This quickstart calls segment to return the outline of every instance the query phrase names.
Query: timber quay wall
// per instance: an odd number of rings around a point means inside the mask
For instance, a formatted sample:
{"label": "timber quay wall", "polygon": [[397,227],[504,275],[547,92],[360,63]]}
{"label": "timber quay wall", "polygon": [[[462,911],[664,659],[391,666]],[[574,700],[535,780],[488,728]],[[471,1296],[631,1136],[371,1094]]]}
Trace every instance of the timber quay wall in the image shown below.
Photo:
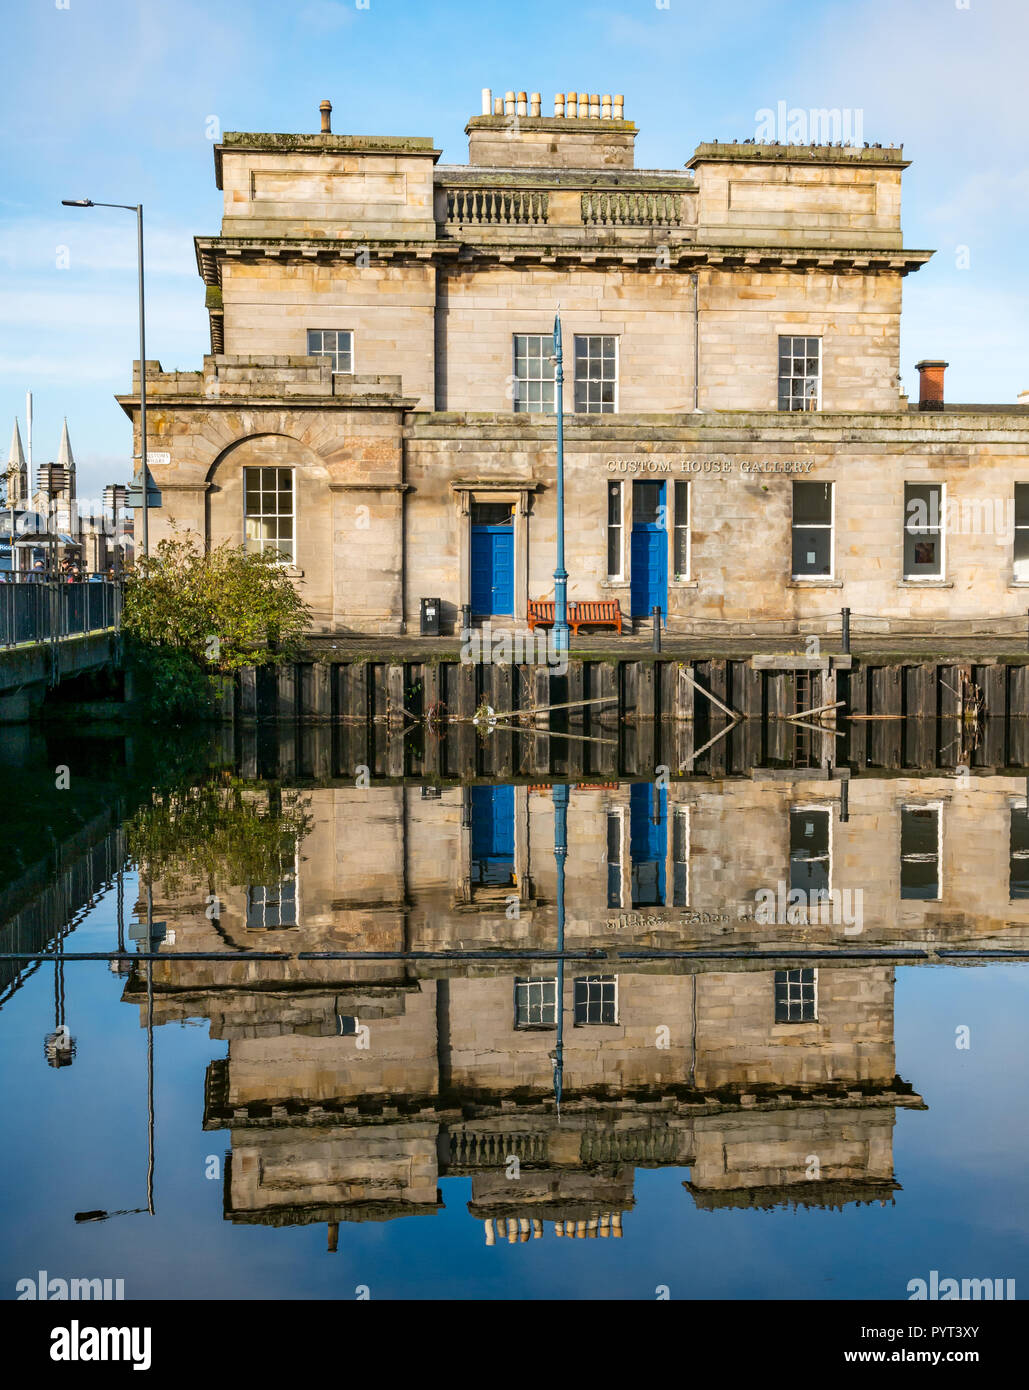
{"label": "timber quay wall", "polygon": [[447,661],[301,663],[241,671],[226,692],[224,714],[234,722],[238,753],[252,774],[350,778],[363,767],[372,778],[459,781],[599,777],[652,779],[662,767],[672,778],[775,774],[784,769],[859,775],[866,770],[943,769],[972,772],[1029,769],[1029,661],[866,663],[847,657],[806,658],[783,655],[735,660],[570,661],[564,672],[541,665],[478,664]]}
{"label": "timber quay wall", "polygon": [[793,718],[817,711],[817,718],[892,719],[910,718],[976,720],[1029,716],[1029,655],[1022,659],[868,661],[850,656],[805,657],[787,654],[739,659],[571,659],[564,665],[407,660],[307,661],[240,670],[224,694],[223,713],[239,721],[315,719],[435,723],[490,718],[547,724],[558,714],[571,722],[613,713],[630,722],[655,719],[708,720]]}

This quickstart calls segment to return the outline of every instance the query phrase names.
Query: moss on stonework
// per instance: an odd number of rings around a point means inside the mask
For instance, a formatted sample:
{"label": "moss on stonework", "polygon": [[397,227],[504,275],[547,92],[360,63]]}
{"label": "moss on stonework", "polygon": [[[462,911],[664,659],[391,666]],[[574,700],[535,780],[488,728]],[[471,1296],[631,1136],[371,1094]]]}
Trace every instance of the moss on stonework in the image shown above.
{"label": "moss on stonework", "polygon": [[209,310],[214,310],[221,311],[223,308],[223,292],[221,287],[216,285],[211,285],[206,287],[205,302],[205,307]]}

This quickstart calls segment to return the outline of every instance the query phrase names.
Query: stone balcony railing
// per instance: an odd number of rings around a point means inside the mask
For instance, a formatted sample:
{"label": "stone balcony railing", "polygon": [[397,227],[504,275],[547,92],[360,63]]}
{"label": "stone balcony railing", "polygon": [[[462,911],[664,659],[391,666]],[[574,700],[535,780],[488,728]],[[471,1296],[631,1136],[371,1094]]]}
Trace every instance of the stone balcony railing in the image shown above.
{"label": "stone balcony railing", "polygon": [[447,202],[446,219],[447,225],[483,225],[500,226],[523,225],[542,225],[548,222],[548,195],[546,190],[447,188],[446,193]]}
{"label": "stone balcony railing", "polygon": [[645,243],[672,239],[692,240],[696,221],[696,191],[689,175],[637,171],[614,173],[496,170],[482,171],[457,166],[437,169],[435,215],[439,240],[459,239],[474,244],[505,243]]}
{"label": "stone balcony railing", "polygon": [[594,190],[581,193],[581,222],[587,226],[623,227],[678,227],[682,222],[681,197],[675,193],[639,191]]}

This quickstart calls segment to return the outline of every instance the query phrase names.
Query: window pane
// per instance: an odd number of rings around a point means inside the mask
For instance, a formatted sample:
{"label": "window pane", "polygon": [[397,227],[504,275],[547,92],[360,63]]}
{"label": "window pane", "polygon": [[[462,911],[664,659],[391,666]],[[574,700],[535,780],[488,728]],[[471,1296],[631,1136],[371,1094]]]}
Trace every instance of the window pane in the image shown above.
{"label": "window pane", "polygon": [[1010,832],[1009,895],[1010,900],[1029,899],[1029,813],[1025,808],[1016,808],[1011,809]]}
{"label": "window pane", "polygon": [[905,529],[914,533],[936,532],[940,529],[942,521],[942,490],[940,485],[905,484]]}
{"label": "window pane", "polygon": [[663,495],[663,484],[654,482],[635,482],[633,486],[633,525],[658,524]]}
{"label": "window pane", "polygon": [[1029,526],[1029,483],[1015,484],[1014,493],[1015,526]]}
{"label": "window pane", "polygon": [[830,812],[826,810],[812,810],[803,809],[790,811],[790,888],[808,893],[828,891],[830,886]]}
{"label": "window pane", "polygon": [[817,981],[814,967],[774,972],[775,1023],[813,1022],[817,1020]]}
{"label": "window pane", "polygon": [[1019,527],[1014,530],[1014,577],[1016,581],[1029,582],[1029,527]]}
{"label": "window pane", "polygon": [[808,529],[795,527],[793,531],[793,546],[792,569],[793,575],[797,577],[827,577],[831,575],[831,532],[830,528]]}
{"label": "window pane", "polygon": [[830,525],[832,520],[832,482],[793,481],[793,521],[795,525]]}
{"label": "window pane", "polygon": [[938,807],[903,807],[901,818],[901,899],[934,900],[939,897],[939,853],[940,811]]}

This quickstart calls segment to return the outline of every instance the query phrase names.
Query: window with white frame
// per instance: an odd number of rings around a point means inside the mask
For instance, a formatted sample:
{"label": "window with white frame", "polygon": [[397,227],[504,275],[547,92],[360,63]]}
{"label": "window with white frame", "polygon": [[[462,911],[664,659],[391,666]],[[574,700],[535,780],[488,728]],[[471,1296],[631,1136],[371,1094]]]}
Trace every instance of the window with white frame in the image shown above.
{"label": "window with white frame", "polygon": [[690,575],[691,554],[690,539],[690,486],[689,481],[677,478],[674,482],[673,497],[673,573],[676,580],[687,580]]}
{"label": "window with white frame", "polygon": [[623,487],[621,482],[614,481],[607,484],[607,571],[609,579],[621,579],[623,575]]}
{"label": "window with white frame", "polygon": [[921,900],[940,900],[941,894],[942,805],[938,804],[903,805],[901,809],[901,858],[900,895],[902,899]]}
{"label": "window with white frame", "polygon": [[1014,533],[1013,578],[1017,583],[1029,583],[1029,483],[1015,483],[1014,488]]}
{"label": "window with white frame", "polygon": [[826,808],[801,808],[790,809],[790,890],[800,890],[807,895],[827,893],[831,890],[831,811]]}
{"label": "window with white frame", "polygon": [[816,336],[779,336],[778,383],[778,409],[786,411],[816,411],[821,407],[821,339]]}
{"label": "window with white frame", "polygon": [[331,360],[333,374],[351,374],[353,370],[353,332],[349,330],[308,329],[307,334],[307,355],[312,356],[325,356]]}
{"label": "window with white frame", "polygon": [[296,927],[297,921],[296,876],[291,876],[274,885],[251,885],[246,890],[246,929],[277,929]]}
{"label": "window with white frame", "polygon": [[575,366],[574,377],[575,399],[574,410],[580,413],[614,413],[617,407],[617,337],[612,335],[575,335]]}
{"label": "window with white frame", "polygon": [[673,812],[672,828],[673,890],[673,906],[682,908],[689,907],[689,808],[685,806],[675,806]]}
{"label": "window with white frame", "polygon": [[552,413],[556,410],[554,344],[552,334],[515,334],[513,341],[514,354],[515,412]]}
{"label": "window with white frame", "polygon": [[833,572],[833,482],[794,481],[792,485],[792,574],[795,579],[831,577]]}
{"label": "window with white frame", "polygon": [[1029,809],[1023,804],[1019,806],[1012,806],[1010,814],[1009,866],[1009,901],[1029,899]]}
{"label": "window with white frame", "polygon": [[607,904],[609,908],[621,908],[623,904],[623,873],[622,850],[624,826],[624,816],[621,807],[607,811]]}
{"label": "window with white frame", "polygon": [[530,977],[515,979],[515,1024],[517,1028],[542,1028],[555,1026],[557,1021],[557,977]]}
{"label": "window with white frame", "polygon": [[817,968],[799,968],[787,970],[776,971],[774,977],[774,1006],[776,1023],[800,1023],[817,1021]]}
{"label": "window with white frame", "polygon": [[243,468],[245,548],[263,553],[274,553],[276,559],[283,563],[292,564],[295,560],[294,518],[294,476],[292,468],[262,467]]}
{"label": "window with white frame", "polygon": [[944,517],[945,497],[944,484],[905,484],[904,503],[904,576],[905,580],[920,579],[941,579],[944,573]]}
{"label": "window with white frame", "polygon": [[617,976],[598,976],[581,977],[574,981],[574,1022],[577,1026],[595,1024],[618,1024]]}

